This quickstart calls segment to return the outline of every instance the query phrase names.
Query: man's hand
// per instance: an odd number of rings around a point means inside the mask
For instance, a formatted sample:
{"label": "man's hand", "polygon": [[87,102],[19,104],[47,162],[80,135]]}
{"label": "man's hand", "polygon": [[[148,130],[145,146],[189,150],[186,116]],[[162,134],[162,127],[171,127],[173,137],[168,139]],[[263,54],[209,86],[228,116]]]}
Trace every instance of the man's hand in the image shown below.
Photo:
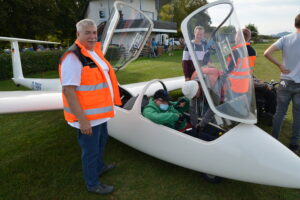
{"label": "man's hand", "polygon": [[284,74],[286,74],[290,73],[290,70],[286,68],[283,64],[280,64],[279,67],[280,71]]}
{"label": "man's hand", "polygon": [[82,134],[91,135],[92,135],[92,128],[89,121],[90,120],[84,119],[80,120],[79,121],[80,129]]}

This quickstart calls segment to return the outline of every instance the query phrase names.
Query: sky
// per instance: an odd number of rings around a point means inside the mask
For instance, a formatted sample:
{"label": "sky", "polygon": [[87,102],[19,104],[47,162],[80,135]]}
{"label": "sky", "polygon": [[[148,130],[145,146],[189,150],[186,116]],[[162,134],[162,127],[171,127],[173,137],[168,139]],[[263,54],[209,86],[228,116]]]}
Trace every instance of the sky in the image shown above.
{"label": "sky", "polygon": [[[233,0],[234,7],[239,20],[240,24],[242,28],[249,24],[253,24],[257,27],[259,34],[267,35],[276,34],[282,32],[295,32],[294,21],[296,15],[300,13],[300,0]],[[216,0],[208,0],[208,2],[213,2]]]}

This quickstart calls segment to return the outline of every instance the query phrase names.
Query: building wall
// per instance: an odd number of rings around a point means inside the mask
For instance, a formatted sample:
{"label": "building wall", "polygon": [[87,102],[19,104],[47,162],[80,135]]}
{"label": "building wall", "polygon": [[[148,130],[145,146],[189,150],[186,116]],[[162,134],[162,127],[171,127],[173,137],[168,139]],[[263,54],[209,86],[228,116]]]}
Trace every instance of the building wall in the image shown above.
{"label": "building wall", "polygon": [[[97,24],[97,25],[104,21],[107,21],[110,17],[115,0],[96,0],[94,1],[90,1],[87,10],[85,17],[85,18],[89,18],[94,20]],[[157,20],[157,12],[155,8],[155,0],[122,0],[125,2],[131,5],[139,10],[141,10],[148,16],[153,20]],[[123,16],[125,20],[126,18],[126,13],[123,13]]]}

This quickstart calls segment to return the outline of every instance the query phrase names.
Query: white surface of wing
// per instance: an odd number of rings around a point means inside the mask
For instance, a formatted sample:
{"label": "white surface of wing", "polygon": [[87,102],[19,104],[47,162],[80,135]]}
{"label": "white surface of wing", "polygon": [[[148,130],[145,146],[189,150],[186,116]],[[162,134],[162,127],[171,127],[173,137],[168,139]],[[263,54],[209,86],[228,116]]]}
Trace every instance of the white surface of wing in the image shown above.
{"label": "white surface of wing", "polygon": [[17,113],[26,112],[39,111],[54,110],[58,110],[63,108],[62,100],[61,91],[52,91],[54,92],[46,91],[11,91],[9,92],[0,92],[0,114],[7,113]]}
{"label": "white surface of wing", "polygon": [[[0,114],[9,113],[16,113],[37,111],[58,110],[63,108],[62,100],[61,91],[11,91],[7,92],[0,92]],[[184,82],[184,77],[176,77],[174,78],[162,79],[168,90],[169,91],[180,89]],[[124,85],[121,87],[127,90],[134,96],[138,95],[149,81],[145,82],[135,83],[132,84]],[[148,89],[146,94],[149,96],[153,95],[156,90],[162,88],[160,83],[156,83],[158,84],[154,84]]]}

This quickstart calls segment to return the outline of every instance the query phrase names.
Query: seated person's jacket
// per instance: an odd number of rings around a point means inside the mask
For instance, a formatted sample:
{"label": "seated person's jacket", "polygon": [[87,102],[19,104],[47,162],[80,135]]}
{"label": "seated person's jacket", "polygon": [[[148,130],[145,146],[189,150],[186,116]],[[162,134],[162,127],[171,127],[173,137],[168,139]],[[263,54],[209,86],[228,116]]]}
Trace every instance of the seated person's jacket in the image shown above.
{"label": "seated person's jacket", "polygon": [[178,102],[169,102],[169,106],[168,110],[164,111],[161,110],[154,101],[152,97],[148,104],[144,107],[143,112],[143,116],[149,119],[155,123],[164,125],[174,129],[180,130],[186,127],[186,120],[182,120],[179,124],[176,125],[176,123],[183,114],[183,112],[187,112],[189,108],[188,98],[187,100],[185,97],[186,102],[187,102],[185,106],[182,108],[177,108],[177,106]]}

